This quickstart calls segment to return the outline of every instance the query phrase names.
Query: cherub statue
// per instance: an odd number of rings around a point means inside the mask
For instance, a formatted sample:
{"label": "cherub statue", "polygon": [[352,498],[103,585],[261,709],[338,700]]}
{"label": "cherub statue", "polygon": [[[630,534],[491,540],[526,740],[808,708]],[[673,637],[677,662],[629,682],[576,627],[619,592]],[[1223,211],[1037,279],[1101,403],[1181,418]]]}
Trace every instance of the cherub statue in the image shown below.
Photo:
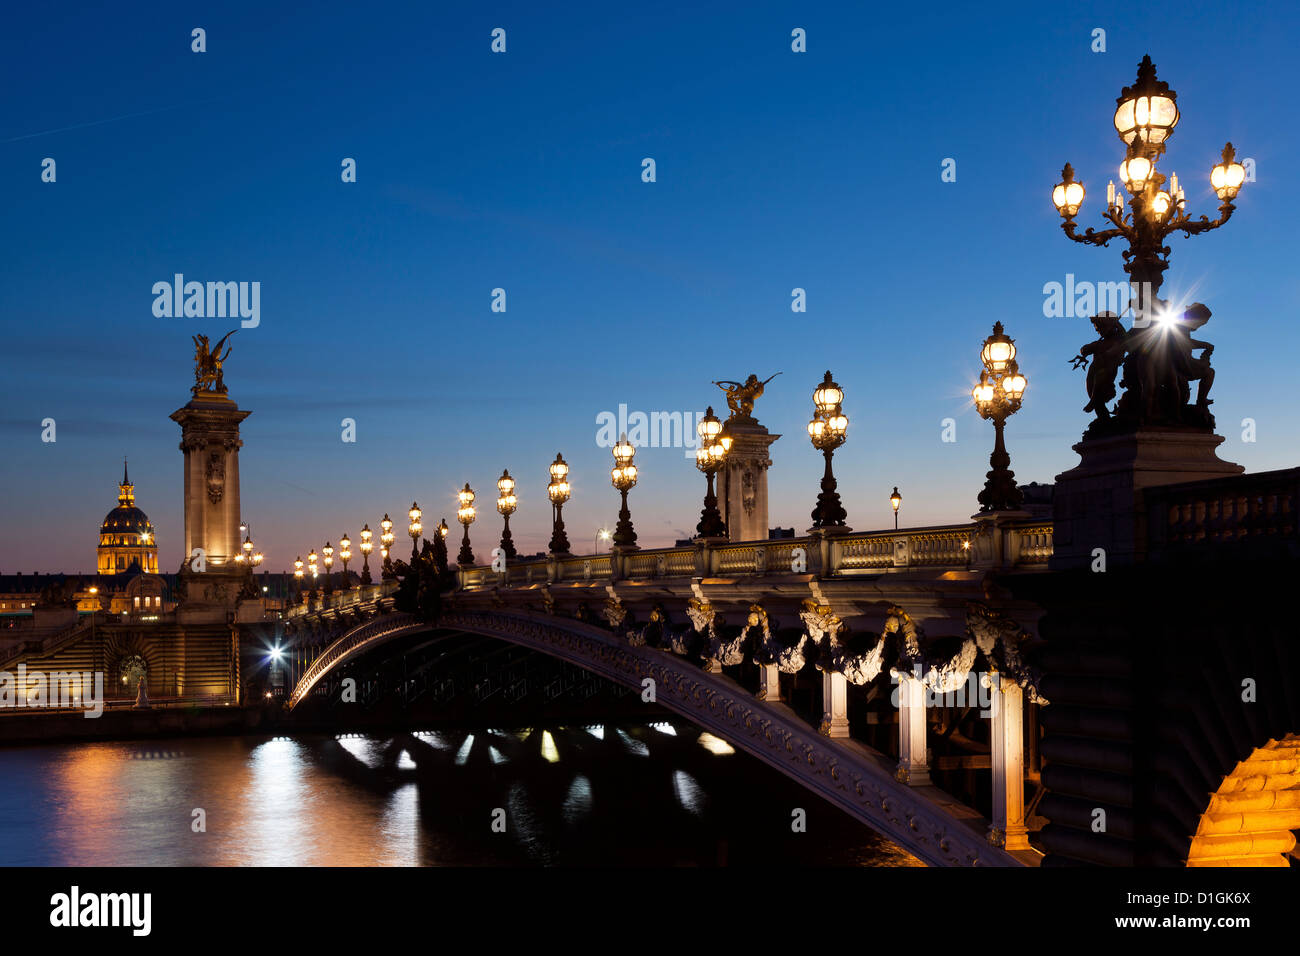
{"label": "cherub statue", "polygon": [[744,383],[727,380],[713,382],[726,393],[728,406],[732,417],[751,418],[754,402],[763,395],[765,385],[778,375],[783,373],[779,372],[760,383],[755,374],[750,374]]}
{"label": "cherub statue", "polygon": [[[1202,303],[1195,303],[1169,325],[1174,345],[1172,352],[1179,379],[1181,404],[1187,404],[1190,398],[1190,381],[1199,381],[1196,407],[1208,415],[1208,405],[1214,402],[1207,396],[1215,377],[1214,369],[1209,365],[1214,345],[1193,338],[1191,333],[1206,324],[1211,316],[1211,311]],[[1194,349],[1203,349],[1202,355],[1199,359],[1192,356]]]}
{"label": "cherub statue", "polygon": [[[1103,421],[1112,417],[1107,404],[1116,396],[1116,377],[1125,357],[1127,333],[1114,312],[1103,312],[1090,319],[1098,335],[1098,339],[1081,347],[1078,354],[1071,361],[1074,368],[1088,368],[1086,384],[1090,402],[1082,410],[1095,413]],[[1094,360],[1092,366],[1088,367],[1089,356]]]}

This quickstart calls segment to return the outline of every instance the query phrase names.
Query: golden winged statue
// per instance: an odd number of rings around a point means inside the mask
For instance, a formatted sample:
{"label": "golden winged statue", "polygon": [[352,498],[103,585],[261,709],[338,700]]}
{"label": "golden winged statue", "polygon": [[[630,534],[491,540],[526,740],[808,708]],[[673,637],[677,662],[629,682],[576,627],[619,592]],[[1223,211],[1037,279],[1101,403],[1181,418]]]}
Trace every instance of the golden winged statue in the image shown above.
{"label": "golden winged statue", "polygon": [[213,392],[224,394],[228,391],[223,380],[223,364],[233,349],[228,348],[223,356],[220,352],[231,335],[238,330],[232,330],[219,340],[215,348],[209,348],[208,335],[192,335],[196,347],[195,360],[195,372],[196,384],[191,390],[196,395],[200,392]]}
{"label": "golden winged statue", "polygon": [[726,399],[732,418],[751,419],[755,401],[763,394],[765,385],[782,373],[778,372],[761,383],[755,374],[750,374],[744,383],[727,380],[712,382],[726,393]]}

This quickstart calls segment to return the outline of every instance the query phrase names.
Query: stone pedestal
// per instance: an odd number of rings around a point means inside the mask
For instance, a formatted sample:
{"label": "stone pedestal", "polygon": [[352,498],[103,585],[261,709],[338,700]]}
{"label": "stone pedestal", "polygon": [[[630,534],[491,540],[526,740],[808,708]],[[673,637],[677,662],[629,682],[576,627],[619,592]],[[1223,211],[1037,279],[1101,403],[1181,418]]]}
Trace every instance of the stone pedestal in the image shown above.
{"label": "stone pedestal", "polygon": [[1130,564],[1145,559],[1148,521],[1142,491],[1149,487],[1237,475],[1245,471],[1242,466],[1221,460],[1215,451],[1225,438],[1202,430],[1176,427],[1150,427],[1129,434],[1086,439],[1072,447],[1083,459],[1078,466],[1056,477],[1054,500],[1054,552],[1049,566],[1054,570],[1092,566],[1095,548],[1104,549],[1107,566]]}
{"label": "stone pedestal", "polygon": [[719,508],[726,523],[729,541],[760,541],[769,538],[767,470],[772,463],[769,454],[770,445],[781,436],[770,433],[752,417],[733,415],[725,425],[734,440],[724,466],[718,477]]}

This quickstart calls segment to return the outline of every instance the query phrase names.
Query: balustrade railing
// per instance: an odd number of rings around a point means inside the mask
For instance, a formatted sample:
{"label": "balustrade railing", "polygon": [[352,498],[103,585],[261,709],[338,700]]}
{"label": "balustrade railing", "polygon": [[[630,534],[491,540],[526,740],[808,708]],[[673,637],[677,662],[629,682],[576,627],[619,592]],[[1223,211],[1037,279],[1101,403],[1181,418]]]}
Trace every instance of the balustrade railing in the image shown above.
{"label": "balustrade railing", "polygon": [[[978,523],[948,526],[790,538],[750,542],[697,542],[687,546],[589,555],[548,556],[510,561],[503,572],[486,565],[456,569],[457,587],[462,590],[507,586],[516,587],[550,583],[783,574],[805,574],[850,577],[911,569],[968,569],[981,566],[977,554]],[[1052,554],[1052,524],[1038,519],[1009,524],[1004,529],[1011,539],[1007,569],[1045,569]],[[392,593],[397,582],[389,581],[332,593],[329,597],[295,605],[285,613],[286,619],[371,602]],[[1294,515],[1294,497],[1279,505],[1273,497],[1258,511],[1279,510]]]}
{"label": "balustrade railing", "polygon": [[[930,568],[965,569],[971,567],[978,526],[973,524],[835,535],[823,539],[812,536],[749,542],[697,543],[682,547],[606,553],[601,555],[534,558],[511,562],[504,573],[483,565],[457,570],[460,589],[562,582],[801,573],[851,576],[881,572],[889,569]],[[1039,520],[1007,528],[1014,541],[1012,566],[1019,568],[1046,567],[1052,552],[1052,525]]]}
{"label": "balustrade railing", "polygon": [[1300,501],[1300,468],[1162,486],[1147,489],[1149,551],[1175,550],[1202,545],[1264,539],[1284,540],[1298,538],[1297,512]]}

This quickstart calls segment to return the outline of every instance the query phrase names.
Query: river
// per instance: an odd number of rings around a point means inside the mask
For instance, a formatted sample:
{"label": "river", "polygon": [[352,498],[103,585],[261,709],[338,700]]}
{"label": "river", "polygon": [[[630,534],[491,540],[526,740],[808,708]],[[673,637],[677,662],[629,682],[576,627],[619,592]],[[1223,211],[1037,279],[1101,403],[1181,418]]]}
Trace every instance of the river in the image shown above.
{"label": "river", "polygon": [[25,746],[0,750],[0,858],[4,865],[68,866],[675,865],[764,864],[878,866],[918,866],[916,859],[780,774],[686,722],[642,725],[440,731],[391,736],[226,737]]}

